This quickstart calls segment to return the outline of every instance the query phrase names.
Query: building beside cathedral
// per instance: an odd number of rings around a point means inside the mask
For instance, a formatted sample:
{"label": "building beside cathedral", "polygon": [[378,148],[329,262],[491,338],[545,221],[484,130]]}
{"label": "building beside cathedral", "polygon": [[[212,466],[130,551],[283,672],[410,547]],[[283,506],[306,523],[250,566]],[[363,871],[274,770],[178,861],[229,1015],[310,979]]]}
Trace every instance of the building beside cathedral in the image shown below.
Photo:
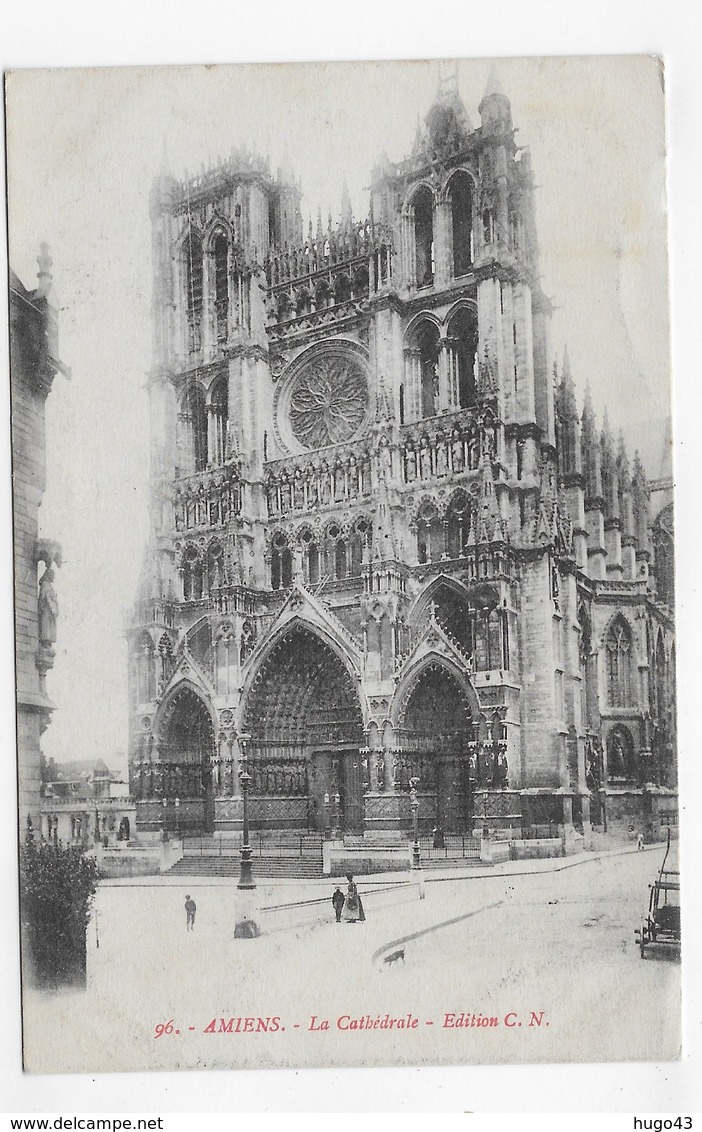
{"label": "building beside cathedral", "polygon": [[493,75],[472,123],[453,82],[444,81],[406,160],[372,170],[368,219],[354,220],[346,197],[340,222],[303,229],[298,182],[254,156],[236,152],[215,168],[179,182],[164,170],[152,188],[154,356],[149,383],[151,422],[151,536],[130,624],[131,784],[141,831],[158,830],[177,799],[180,828],[209,832],[241,828],[241,769],[251,774],[249,809],[254,828],[325,830],[334,805],[343,830],[356,833],[410,828],[410,783],[417,788],[422,826],[453,831],[553,823],[582,830],[648,828],[676,820],[672,519],[653,513],[642,463],[596,421],[588,396],[579,412],[567,357],[555,368],[549,341],[550,304],[541,287],[530,154],[515,144],[510,103]]}
{"label": "building beside cathedral", "polygon": [[19,834],[24,838],[28,821],[38,834],[41,829],[41,738],[56,708],[47,695],[46,676],[54,664],[58,606],[53,584],[55,575],[54,566],[61,566],[61,548],[56,541],[39,537],[39,512],[46,485],[46,445],[45,416],[46,404],[56,373],[70,374],[58,358],[57,312],[50,299],[52,261],[46,244],[40,245],[38,286],[29,290],[10,269],[10,380],[12,415],[14,578]]}

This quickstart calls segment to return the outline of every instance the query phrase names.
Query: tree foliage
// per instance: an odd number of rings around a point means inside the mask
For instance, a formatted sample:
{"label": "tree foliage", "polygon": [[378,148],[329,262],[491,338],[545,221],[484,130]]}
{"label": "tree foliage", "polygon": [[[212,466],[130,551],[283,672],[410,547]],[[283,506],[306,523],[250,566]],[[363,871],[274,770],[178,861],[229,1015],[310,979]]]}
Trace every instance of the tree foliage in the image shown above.
{"label": "tree foliage", "polygon": [[63,985],[84,983],[86,962],[86,933],[97,882],[97,862],[82,847],[64,846],[60,841],[36,843],[29,824],[26,838],[20,850],[20,907],[22,926],[23,959],[26,973],[34,984],[49,988]]}

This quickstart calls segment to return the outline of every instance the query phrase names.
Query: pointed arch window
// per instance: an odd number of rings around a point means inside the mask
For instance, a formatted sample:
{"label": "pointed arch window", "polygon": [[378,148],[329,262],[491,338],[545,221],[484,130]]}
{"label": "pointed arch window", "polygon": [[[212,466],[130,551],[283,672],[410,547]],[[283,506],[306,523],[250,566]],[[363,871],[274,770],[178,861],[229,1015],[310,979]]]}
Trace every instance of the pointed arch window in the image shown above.
{"label": "pointed arch window", "polygon": [[443,551],[443,525],[434,503],[427,502],[422,507],[419,514],[417,524],[417,541],[418,563],[424,564],[441,559]]}
{"label": "pointed arch window", "polygon": [[477,319],[466,308],[460,308],[450,321],[448,332],[451,349],[452,380],[460,408],[469,408],[475,404],[476,396],[476,382],[478,339]]}
{"label": "pointed arch window", "polygon": [[182,411],[180,415],[180,446],[183,450],[185,474],[202,471],[206,468],[208,455],[207,428],[207,414],[204,391],[199,384],[193,383],[188,387],[183,400]]}
{"label": "pointed arch window", "polygon": [[433,197],[429,188],[422,186],[415,195],[413,203],[414,212],[415,264],[416,283],[418,287],[432,286],[434,279],[434,240]]}
{"label": "pointed arch window", "polygon": [[605,646],[608,702],[611,707],[632,707],[633,687],[633,646],[632,635],[628,625],[622,617],[618,617],[608,631]]}
{"label": "pointed arch window", "polygon": [[188,337],[187,348],[190,353],[199,352],[202,346],[203,277],[203,252],[202,241],[198,233],[190,228],[184,243],[183,252],[185,273],[186,305],[188,328]]}
{"label": "pointed arch window", "polygon": [[437,415],[440,406],[439,371],[439,332],[436,326],[430,322],[424,322],[417,333],[417,341],[419,349],[420,374],[421,378],[421,415],[423,419]]}
{"label": "pointed arch window", "polygon": [[453,273],[456,278],[469,273],[474,257],[473,230],[473,191],[472,180],[467,173],[460,171],[451,179],[451,190],[453,261]]}
{"label": "pointed arch window", "polygon": [[212,394],[211,405],[212,451],[212,462],[216,464],[223,463],[226,457],[226,446],[228,422],[228,381],[225,376],[219,381]]}
{"label": "pointed arch window", "polygon": [[240,649],[240,663],[243,665],[252,652],[256,642],[256,632],[254,624],[251,620],[247,619],[243,624],[241,632]]}
{"label": "pointed arch window", "polygon": [[212,246],[214,265],[214,292],[215,334],[217,342],[224,342],[227,338],[228,314],[229,301],[228,292],[228,242],[224,233],[220,232],[215,236]]}
{"label": "pointed arch window", "polygon": [[208,591],[211,595],[215,593],[224,585],[224,561],[222,545],[217,541],[213,541],[209,547],[207,557],[207,581]]}
{"label": "pointed arch window", "polygon": [[320,581],[319,566],[319,549],[317,543],[311,530],[305,528],[300,536],[300,541],[303,553],[303,574],[308,584],[315,585]]}
{"label": "pointed arch window", "polygon": [[288,589],[292,583],[292,555],[285,534],[281,532],[277,532],[273,539],[271,559],[271,578],[273,590]]}
{"label": "pointed arch window", "polygon": [[371,523],[365,518],[360,518],[355,522],[350,542],[350,574],[357,577],[361,574],[363,563],[364,549],[370,546],[371,538]]}
{"label": "pointed arch window", "polygon": [[448,537],[448,558],[457,559],[463,556],[467,543],[470,525],[470,499],[463,490],[458,490],[454,494],[450,502],[447,513]]}

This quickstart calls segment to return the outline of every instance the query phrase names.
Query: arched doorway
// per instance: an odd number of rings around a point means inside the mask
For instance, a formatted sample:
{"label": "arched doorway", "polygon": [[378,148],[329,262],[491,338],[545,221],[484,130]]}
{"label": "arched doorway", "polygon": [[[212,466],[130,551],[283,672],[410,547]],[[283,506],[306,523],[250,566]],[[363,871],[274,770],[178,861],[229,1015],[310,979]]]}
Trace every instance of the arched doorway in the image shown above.
{"label": "arched doorway", "polygon": [[256,824],[256,799],[267,799],[266,812],[280,814],[281,825],[285,820],[285,797],[307,797],[309,826],[322,830],[338,820],[342,828],[350,831],[363,829],[365,768],[360,751],[363,740],[363,720],[358,696],[349,672],[334,650],[310,629],[299,624],[285,633],[266,657],[251,687],[244,711],[243,729],[251,736],[248,746],[253,808],[252,824]]}
{"label": "arched doorway", "polygon": [[419,778],[418,789],[423,804],[420,810],[420,824],[426,828],[436,826],[448,832],[463,832],[472,828],[473,796],[477,770],[470,746],[474,731],[472,710],[466,690],[448,667],[438,661],[425,666],[407,692],[400,720],[401,754],[398,760],[396,778],[399,788],[408,788],[410,778]]}
{"label": "arched doorway", "polygon": [[174,803],[177,797],[182,804],[179,820],[183,828],[201,828],[208,832],[214,830],[214,792],[212,778],[212,759],[215,754],[215,739],[212,718],[204,702],[192,688],[185,686],[176,692],[165,707],[158,749],[160,766],[161,798],[166,800],[164,822],[169,815],[169,802]]}

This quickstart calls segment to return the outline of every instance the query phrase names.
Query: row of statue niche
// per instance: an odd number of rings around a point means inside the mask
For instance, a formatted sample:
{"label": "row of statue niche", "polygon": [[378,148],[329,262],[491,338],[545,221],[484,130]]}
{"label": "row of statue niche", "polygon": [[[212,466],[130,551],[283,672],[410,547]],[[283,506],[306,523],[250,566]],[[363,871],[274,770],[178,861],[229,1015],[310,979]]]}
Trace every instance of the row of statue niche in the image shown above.
{"label": "row of statue niche", "polygon": [[196,797],[201,794],[203,787],[202,769],[200,763],[186,764],[173,764],[161,765],[150,762],[143,762],[135,764],[136,780],[136,793],[138,798],[171,797]]}
{"label": "row of statue niche", "polygon": [[252,776],[251,793],[259,795],[269,795],[276,794],[305,796],[308,792],[308,788],[306,767],[304,763],[291,763],[273,764],[255,761],[249,763],[249,772]]}
{"label": "row of statue niche", "polygon": [[300,510],[308,506],[324,505],[350,497],[371,494],[370,461],[368,457],[358,460],[352,453],[343,464],[336,464],[333,470],[324,460],[318,469],[309,465],[303,470],[296,468],[292,476],[286,474],[274,482],[269,482],[267,489],[267,498],[269,513],[293,509]]}
{"label": "row of statue niche", "polygon": [[496,430],[492,423],[480,425],[474,424],[466,431],[462,431],[455,427],[449,437],[432,440],[425,436],[422,437],[417,448],[406,445],[404,454],[405,482],[412,482],[418,478],[422,480],[445,475],[452,471],[477,470],[484,454],[492,461],[496,457]]}
{"label": "row of statue niche", "polygon": [[[481,751],[479,758],[475,750],[470,750],[465,760],[468,772],[468,778],[471,783],[494,789],[506,789],[508,784],[508,766],[505,753],[501,750],[496,751],[492,750]],[[433,790],[437,784],[437,764],[435,755],[427,755],[418,760],[409,756],[395,756],[394,765],[395,781],[404,788],[408,786],[410,778],[417,777],[421,784],[421,788]],[[376,779],[377,789],[382,792],[385,788],[385,760],[381,751],[376,758]]]}

